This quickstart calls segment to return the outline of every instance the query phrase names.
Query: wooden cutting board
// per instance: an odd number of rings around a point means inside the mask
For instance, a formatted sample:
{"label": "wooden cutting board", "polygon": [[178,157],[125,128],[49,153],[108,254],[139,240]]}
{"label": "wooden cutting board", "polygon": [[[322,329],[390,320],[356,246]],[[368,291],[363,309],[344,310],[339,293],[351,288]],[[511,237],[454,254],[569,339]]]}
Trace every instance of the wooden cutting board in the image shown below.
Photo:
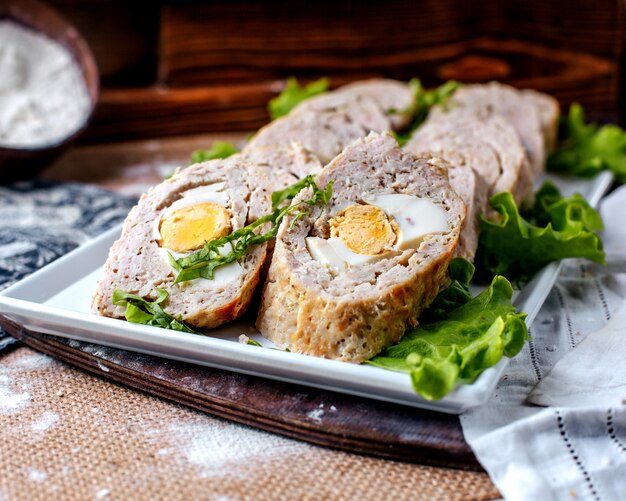
{"label": "wooden cutting board", "polygon": [[35,349],[48,354],[87,371],[161,397],[243,424],[316,444],[352,452],[405,461],[470,470],[480,470],[480,466],[463,436],[458,417],[437,413],[285,383],[109,348],[29,331],[1,316],[0,325],[9,333]]}

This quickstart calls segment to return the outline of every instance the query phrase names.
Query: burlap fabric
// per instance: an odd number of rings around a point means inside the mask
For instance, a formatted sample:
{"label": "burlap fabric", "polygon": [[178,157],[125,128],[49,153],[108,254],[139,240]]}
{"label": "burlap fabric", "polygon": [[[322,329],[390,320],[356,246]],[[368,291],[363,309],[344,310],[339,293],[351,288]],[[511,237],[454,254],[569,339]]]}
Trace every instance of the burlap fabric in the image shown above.
{"label": "burlap fabric", "polygon": [[449,499],[478,500],[498,497],[498,493],[486,474],[436,468],[359,456],[308,444],[234,424],[92,376],[25,347],[20,347],[0,357],[0,500],[101,499],[193,499],[228,500],[297,499],[394,499]]}

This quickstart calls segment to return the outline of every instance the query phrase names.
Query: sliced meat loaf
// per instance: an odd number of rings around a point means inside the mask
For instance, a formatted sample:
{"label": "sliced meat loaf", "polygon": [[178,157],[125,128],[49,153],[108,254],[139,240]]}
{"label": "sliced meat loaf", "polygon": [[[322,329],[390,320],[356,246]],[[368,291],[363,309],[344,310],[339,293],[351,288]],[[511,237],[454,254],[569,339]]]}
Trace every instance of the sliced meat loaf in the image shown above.
{"label": "sliced meat loaf", "polygon": [[478,246],[479,228],[479,216],[486,213],[488,204],[488,186],[482,176],[469,167],[452,162],[456,159],[450,158],[444,154],[443,159],[448,161],[448,175],[451,186],[466,204],[466,216],[462,225],[458,245],[454,255],[473,261]]}
{"label": "sliced meat loaf", "polygon": [[273,147],[249,147],[239,154],[241,158],[256,164],[258,168],[263,170],[269,179],[272,191],[280,190],[309,175],[316,175],[321,171],[323,166],[317,157],[297,143],[292,143]]}
{"label": "sliced meat loaf", "polygon": [[[390,79],[373,78],[372,79],[357,81],[343,86],[330,93],[343,99],[347,96],[362,96],[367,97],[375,102],[380,110],[387,116],[391,123],[391,127],[395,130],[400,130],[408,126],[413,117],[414,109],[414,101],[415,97],[408,83]],[[373,128],[370,130],[378,130]]]}
{"label": "sliced meat loaf", "polygon": [[[546,157],[542,121],[539,113],[535,106],[529,105],[529,102],[520,91],[510,86],[494,82],[487,84],[464,85],[456,91],[447,103],[447,109],[464,108],[470,113],[485,118],[497,115],[503,117],[512,125],[520,139],[527,153],[533,173],[537,174],[543,171]],[[430,113],[434,115],[447,112],[441,109],[437,109]]]}
{"label": "sliced meat loaf", "polygon": [[340,90],[326,93],[308,99],[304,101],[294,109],[291,113],[296,114],[307,110],[319,112],[343,112],[351,121],[360,125],[367,131],[383,132],[392,128],[392,124],[390,119],[384,112],[380,104],[366,94],[362,94],[355,92],[344,92]]}
{"label": "sliced meat loaf", "polygon": [[398,130],[408,125],[413,115],[414,97],[408,84],[392,80],[374,79],[349,84],[333,91],[305,100],[287,115],[270,123],[258,131],[244,150],[263,148],[273,148],[294,142],[301,145],[319,158],[322,163],[328,163],[348,145],[358,138],[366,136],[370,131],[381,132],[394,129]]}
{"label": "sliced meat loaf", "polygon": [[280,147],[294,142],[301,145],[316,156],[324,165],[340,153],[345,147],[357,139],[366,136],[369,131],[362,125],[354,121],[345,112],[332,109],[327,110],[304,109],[296,113],[291,113],[270,123],[259,130],[243,150],[246,155],[251,149]]}
{"label": "sliced meat loaf", "polygon": [[546,148],[548,152],[553,151],[556,147],[558,136],[558,125],[560,113],[560,107],[558,101],[550,95],[533,90],[527,89],[521,91],[525,99],[532,104],[539,114]]}
{"label": "sliced meat loaf", "polygon": [[[333,182],[333,197],[325,208],[314,207],[306,215],[293,213],[284,220],[278,232],[275,250],[262,296],[257,325],[262,334],[279,346],[300,353],[359,363],[399,340],[408,326],[416,325],[416,318],[432,301],[447,278],[447,267],[454,254],[465,213],[465,204],[449,185],[446,162],[427,156],[418,157],[399,148],[391,135],[372,133],[348,147],[317,176],[317,182],[321,189]],[[394,244],[375,260],[338,267],[315,258],[308,244],[308,237],[329,241],[336,221],[351,208],[371,207],[368,201],[382,196],[400,194],[427,204],[440,213],[443,223],[442,231],[428,233],[413,247],[396,249]],[[297,204],[311,195],[310,189],[304,191],[291,202]],[[413,212],[406,219],[420,222],[422,213]],[[355,239],[363,238],[357,230]]]}
{"label": "sliced meat loaf", "polygon": [[455,191],[465,202],[467,214],[462,226],[458,245],[454,255],[473,261],[478,244],[479,228],[479,216],[487,213],[489,186],[485,180],[472,165],[476,162],[480,162],[486,156],[493,164],[497,163],[497,158],[491,149],[480,143],[457,146],[432,150],[426,145],[417,140],[408,143],[405,148],[418,155],[431,153],[444,159],[448,164],[448,173],[450,184]]}
{"label": "sliced meat loaf", "polygon": [[121,237],[113,244],[104,268],[104,274],[93,297],[92,306],[94,312],[114,318],[123,318],[125,308],[112,304],[113,291],[118,289],[150,299],[156,298],[156,288],[165,289],[169,294],[164,310],[195,328],[204,329],[215,327],[238,317],[245,311],[257,286],[267,250],[267,244],[258,245],[250,249],[243,259],[216,270],[214,280],[199,278],[174,285],[176,273],[168,261],[168,251],[177,257],[186,253],[176,254],[175,249],[165,247],[164,222],[177,206],[179,210],[189,207],[213,203],[219,206],[217,213],[227,215],[229,221],[223,221],[233,232],[271,211],[269,183],[263,172],[250,163],[236,156],[228,159],[200,163],[179,171],[174,176],[158,185],[142,196],[125,221]]}
{"label": "sliced meat loaf", "polygon": [[453,110],[430,118],[413,136],[405,148],[415,152],[430,152],[452,159],[455,154],[484,178],[489,188],[489,195],[504,191],[512,193],[516,201],[520,205],[532,196],[533,174],[523,147],[515,131],[504,118],[497,116],[480,117],[462,110]]}
{"label": "sliced meat loaf", "polygon": [[366,95],[376,101],[383,111],[390,118],[393,130],[399,130],[403,129],[409,125],[413,117],[414,111],[415,97],[408,83],[390,79],[375,79],[363,80],[348,84],[335,91],[349,94],[353,93],[361,95]]}

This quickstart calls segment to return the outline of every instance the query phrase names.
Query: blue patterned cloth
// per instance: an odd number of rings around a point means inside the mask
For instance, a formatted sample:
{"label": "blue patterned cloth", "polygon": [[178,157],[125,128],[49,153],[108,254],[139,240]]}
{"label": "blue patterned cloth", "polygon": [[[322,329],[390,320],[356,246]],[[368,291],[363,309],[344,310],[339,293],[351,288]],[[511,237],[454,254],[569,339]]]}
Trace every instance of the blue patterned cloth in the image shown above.
{"label": "blue patterned cloth", "polygon": [[[4,289],[108,229],[124,220],[131,207],[136,203],[136,199],[107,191],[97,187],[81,184],[32,180],[0,186],[0,290]],[[0,350],[12,341],[0,329]]]}

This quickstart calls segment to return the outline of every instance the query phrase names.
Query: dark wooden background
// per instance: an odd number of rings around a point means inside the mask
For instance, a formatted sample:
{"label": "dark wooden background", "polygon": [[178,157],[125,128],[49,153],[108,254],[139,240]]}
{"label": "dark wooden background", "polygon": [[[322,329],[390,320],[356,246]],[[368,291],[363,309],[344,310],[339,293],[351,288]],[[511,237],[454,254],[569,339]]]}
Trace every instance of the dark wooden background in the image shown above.
{"label": "dark wooden background", "polygon": [[485,81],[496,79],[523,87],[533,87],[556,95],[564,106],[577,99],[587,108],[592,119],[618,121],[624,114],[619,92],[624,42],[624,4],[620,1],[487,0],[483,1],[443,0],[408,1],[400,0],[373,3],[318,0],[314,2],[280,1],[263,3],[246,1],[198,2],[103,0],[49,0],[61,13],[78,27],[94,51],[102,77],[102,92],[95,119],[82,141],[93,142],[227,131],[253,131],[268,120],[265,107],[269,98],[280,88],[285,78],[294,75],[305,80],[330,75],[333,86],[361,77],[382,76],[405,79],[417,76],[430,86],[452,78],[464,81]]}

